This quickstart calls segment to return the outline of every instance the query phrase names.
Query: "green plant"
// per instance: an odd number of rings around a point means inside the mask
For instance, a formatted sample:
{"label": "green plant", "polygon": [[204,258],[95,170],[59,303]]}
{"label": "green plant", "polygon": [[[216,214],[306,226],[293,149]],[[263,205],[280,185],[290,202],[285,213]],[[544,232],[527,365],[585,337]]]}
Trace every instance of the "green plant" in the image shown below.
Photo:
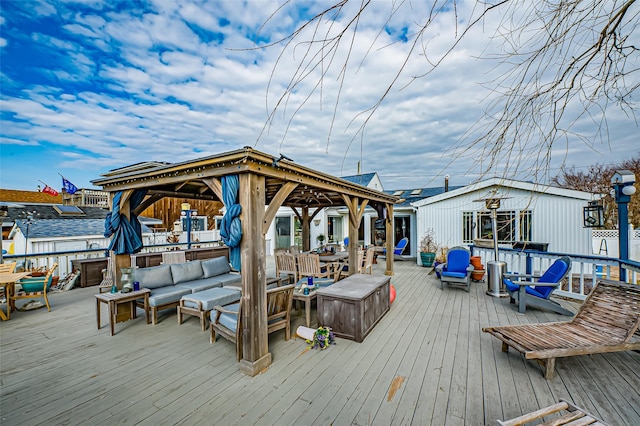
{"label": "green plant", "polygon": [[325,235],[321,233],[317,235],[316,239],[319,243],[320,244],[322,245],[325,239]]}
{"label": "green plant", "polygon": [[440,263],[446,263],[446,259],[447,253],[449,249],[447,246],[441,246],[443,247],[439,247],[439,250],[436,256],[435,260]]}
{"label": "green plant", "polygon": [[420,252],[427,253],[437,253],[439,246],[436,240],[436,235],[434,229],[428,229],[420,241],[419,248]]}
{"label": "green plant", "polygon": [[319,327],[314,333],[313,340],[306,340],[306,342],[309,346],[309,348],[325,350],[330,344],[335,344],[335,336],[330,327]]}

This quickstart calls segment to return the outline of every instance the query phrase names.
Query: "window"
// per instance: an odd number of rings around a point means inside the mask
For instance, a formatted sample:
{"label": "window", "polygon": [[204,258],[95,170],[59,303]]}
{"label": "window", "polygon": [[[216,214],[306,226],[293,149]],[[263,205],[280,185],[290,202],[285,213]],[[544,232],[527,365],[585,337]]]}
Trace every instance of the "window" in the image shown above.
{"label": "window", "polygon": [[328,243],[338,243],[342,241],[343,231],[342,221],[342,217],[334,216],[329,216],[328,219],[327,234],[328,232]]}
{"label": "window", "polygon": [[391,195],[396,196],[401,196],[403,194],[404,190],[397,190]]}
{"label": "window", "polygon": [[[497,212],[497,231],[498,243],[511,243],[516,241],[515,230],[516,230],[515,223],[515,211],[508,211],[500,212]],[[479,234],[479,238],[488,239],[493,239],[493,234],[490,213],[482,212],[478,214]]]}
{"label": "window", "polygon": [[418,196],[422,193],[422,189],[415,189],[409,194],[412,196]]}
{"label": "window", "polygon": [[276,241],[275,249],[289,249],[291,244],[291,218],[288,216],[275,217]]}
{"label": "window", "polygon": [[463,243],[468,244],[472,243],[474,238],[473,221],[473,212],[463,212]]}
{"label": "window", "polygon": [[[498,240],[499,243],[512,243],[516,241],[532,241],[532,210],[524,210],[517,213],[518,224],[516,221],[516,211],[497,211]],[[473,243],[474,238],[493,239],[490,212],[477,212],[467,211],[462,213],[462,233],[463,243],[468,244]],[[478,229],[476,234],[474,229],[476,226]],[[474,215],[476,221],[474,224]],[[518,229],[518,234],[515,233]]]}
{"label": "window", "polygon": [[532,241],[532,210],[520,211],[520,241]]}

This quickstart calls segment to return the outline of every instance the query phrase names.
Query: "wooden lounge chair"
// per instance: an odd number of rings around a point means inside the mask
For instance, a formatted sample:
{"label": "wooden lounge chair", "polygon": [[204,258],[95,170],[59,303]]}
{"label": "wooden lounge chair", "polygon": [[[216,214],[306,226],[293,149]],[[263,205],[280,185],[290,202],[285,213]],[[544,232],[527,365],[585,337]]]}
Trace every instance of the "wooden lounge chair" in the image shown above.
{"label": "wooden lounge chair", "polygon": [[521,426],[541,419],[559,414],[564,411],[567,412],[559,417],[554,417],[552,421],[544,424],[547,425],[578,425],[607,426],[604,422],[581,408],[576,406],[565,400],[561,399],[560,402],[523,415],[513,419],[502,421],[497,419],[497,423],[502,426]]}
{"label": "wooden lounge chair", "polygon": [[640,335],[636,334],[640,321],[640,286],[614,281],[600,279],[573,319],[567,322],[561,322],[490,327],[484,327],[483,331],[492,334],[503,342],[502,351],[507,353],[510,346],[523,354],[526,359],[534,359],[545,367],[545,379],[551,379],[554,375],[556,358],[580,355],[633,350],[640,350]]}

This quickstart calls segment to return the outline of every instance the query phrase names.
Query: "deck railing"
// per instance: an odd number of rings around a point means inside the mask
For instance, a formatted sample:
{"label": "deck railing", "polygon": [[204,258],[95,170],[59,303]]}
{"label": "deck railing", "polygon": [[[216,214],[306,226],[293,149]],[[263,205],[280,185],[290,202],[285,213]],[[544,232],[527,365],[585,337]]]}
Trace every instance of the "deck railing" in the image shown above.
{"label": "deck railing", "polygon": [[[63,277],[72,271],[71,261],[92,258],[108,257],[109,253],[107,248],[95,248],[93,249],[42,253],[32,254],[4,255],[2,259],[6,262],[16,261],[20,265],[24,264],[25,260],[30,261],[32,268],[39,268],[48,269],[54,262],[58,264],[58,268],[54,274],[58,276]],[[158,244],[145,246],[140,253],[158,252],[176,249],[187,249],[187,243],[176,243],[174,244]],[[214,241],[200,241],[196,243],[191,243],[191,248],[206,247],[215,247],[220,245],[220,241],[216,240]]]}
{"label": "deck railing", "polygon": [[[515,249],[499,247],[498,260],[506,262],[509,273],[535,274],[545,271],[553,261],[562,256],[569,256],[572,261],[567,289],[556,290],[555,294],[571,298],[582,300],[586,297],[598,278],[620,280],[619,270],[623,269],[627,272],[625,282],[640,284],[640,262],[632,261],[623,261],[615,258],[592,255],[572,254]],[[481,256],[483,264],[494,259],[494,249],[472,245],[471,250],[473,255]]]}

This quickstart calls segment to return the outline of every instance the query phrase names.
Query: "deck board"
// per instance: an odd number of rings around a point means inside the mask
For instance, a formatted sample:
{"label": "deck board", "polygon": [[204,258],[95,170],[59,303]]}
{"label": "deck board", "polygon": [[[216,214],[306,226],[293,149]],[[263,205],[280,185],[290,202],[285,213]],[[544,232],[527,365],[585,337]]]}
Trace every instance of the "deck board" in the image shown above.
{"label": "deck board", "polygon": [[[30,424],[181,424],[185,425],[358,424],[388,425],[429,424],[467,425],[494,424],[496,419],[512,418],[566,398],[612,424],[640,424],[640,353],[628,352],[557,359],[555,379],[545,380],[540,366],[515,352],[502,353],[501,342],[480,330],[486,326],[566,320],[565,316],[529,308],[524,315],[506,300],[485,295],[486,283],[473,283],[470,293],[449,286],[441,290],[433,273],[410,262],[395,262],[396,275],[391,278],[398,295],[390,310],[361,344],[343,339],[324,351],[310,350],[300,337],[285,341],[283,330],[268,336],[274,364],[264,373],[252,378],[241,374],[235,360],[234,345],[221,338],[213,345],[193,317],[178,326],[174,311],[161,312],[158,325],[146,325],[141,310],[137,320],[116,324],[116,336],[110,337],[106,306],[102,305],[102,329],[96,328],[94,295],[98,288],[83,288],[51,295],[52,313],[41,310],[12,313],[10,321],[0,323],[0,424],[5,425]],[[293,313],[292,334],[305,319]],[[374,275],[383,275],[385,265],[374,265]]]}

